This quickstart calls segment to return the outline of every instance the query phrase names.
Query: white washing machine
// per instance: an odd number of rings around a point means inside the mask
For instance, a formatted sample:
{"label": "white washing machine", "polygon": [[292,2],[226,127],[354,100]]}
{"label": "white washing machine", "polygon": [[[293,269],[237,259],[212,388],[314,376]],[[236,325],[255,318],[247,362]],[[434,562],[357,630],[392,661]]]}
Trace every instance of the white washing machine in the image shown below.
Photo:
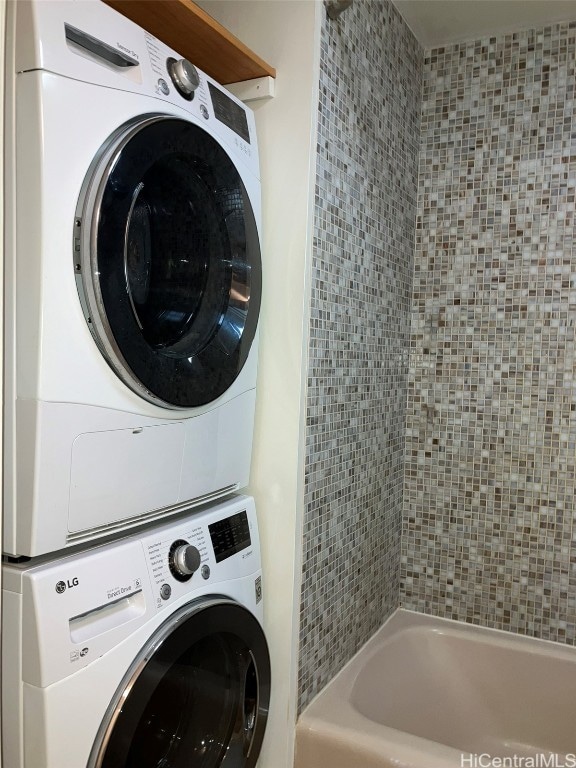
{"label": "white washing machine", "polygon": [[146,32],[98,0],[23,0],[9,4],[7,105],[6,274],[6,382],[5,551],[12,555],[39,556],[229,494],[248,483],[252,441],[257,359],[257,327],[261,293],[259,165],[253,113],[226,90]]}
{"label": "white washing machine", "polygon": [[31,567],[5,565],[3,572],[3,764],[8,768],[249,768],[256,764],[266,724],[270,691],[270,663],[262,625],[262,589],[258,532],[253,500],[249,497],[237,497],[213,508],[86,551]]}

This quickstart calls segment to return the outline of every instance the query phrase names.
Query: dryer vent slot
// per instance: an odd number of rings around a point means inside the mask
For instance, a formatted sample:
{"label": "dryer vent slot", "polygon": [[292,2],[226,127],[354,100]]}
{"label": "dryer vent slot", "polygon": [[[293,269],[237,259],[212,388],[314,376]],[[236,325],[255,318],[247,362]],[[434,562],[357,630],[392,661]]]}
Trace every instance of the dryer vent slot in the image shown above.
{"label": "dryer vent slot", "polygon": [[130,593],[106,604],[74,617],[69,620],[70,637],[73,643],[84,643],[105,632],[118,627],[132,620],[141,616],[145,613],[146,603],[142,590],[130,591]]}
{"label": "dryer vent slot", "polygon": [[124,68],[140,66],[138,60],[133,58],[98,39],[68,24],[65,24],[65,32],[67,41],[81,48],[96,57],[114,66]]}
{"label": "dryer vent slot", "polygon": [[169,515],[190,510],[223,498],[239,490],[239,484],[233,484],[219,489],[211,493],[205,494],[174,505],[165,507],[121,520],[117,522],[69,533],[66,539],[68,546],[90,541],[97,537],[110,535],[129,528],[163,518]]}

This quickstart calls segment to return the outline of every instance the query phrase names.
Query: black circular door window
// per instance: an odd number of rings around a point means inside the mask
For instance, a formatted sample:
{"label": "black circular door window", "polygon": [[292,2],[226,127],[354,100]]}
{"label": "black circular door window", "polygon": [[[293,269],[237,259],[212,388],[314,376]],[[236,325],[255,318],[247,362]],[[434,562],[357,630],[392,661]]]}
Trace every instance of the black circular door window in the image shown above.
{"label": "black circular door window", "polygon": [[267,719],[270,691],[270,666],[267,646],[261,627],[249,611],[232,602],[218,602],[207,606],[182,609],[162,627],[149,643],[152,651],[145,650],[136,660],[122,684],[102,725],[89,762],[89,768],[229,768],[253,768],[259,755]]}
{"label": "black circular door window", "polygon": [[75,267],[81,301],[92,333],[111,367],[136,393],[157,404],[179,408],[195,407],[215,400],[231,386],[245,364],[256,331],[261,297],[261,261],[256,221],[246,188],[232,160],[215,139],[198,126],[178,118],[154,116],[121,128],[109,141],[89,173],[78,205],[75,235]]}

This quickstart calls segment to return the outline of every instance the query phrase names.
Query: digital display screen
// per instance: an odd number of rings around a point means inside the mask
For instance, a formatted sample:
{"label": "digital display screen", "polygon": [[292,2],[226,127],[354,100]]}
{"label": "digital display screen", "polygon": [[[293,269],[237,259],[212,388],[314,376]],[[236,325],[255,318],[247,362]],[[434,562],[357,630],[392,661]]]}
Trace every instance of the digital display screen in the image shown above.
{"label": "digital display screen", "polygon": [[246,510],[229,517],[218,521],[208,526],[215,557],[217,563],[247,548],[251,545],[251,540]]}
{"label": "digital display screen", "polygon": [[248,143],[250,143],[250,135],[245,111],[238,104],[228,97],[219,89],[208,83],[211,98],[214,110],[215,117],[232,130]]}

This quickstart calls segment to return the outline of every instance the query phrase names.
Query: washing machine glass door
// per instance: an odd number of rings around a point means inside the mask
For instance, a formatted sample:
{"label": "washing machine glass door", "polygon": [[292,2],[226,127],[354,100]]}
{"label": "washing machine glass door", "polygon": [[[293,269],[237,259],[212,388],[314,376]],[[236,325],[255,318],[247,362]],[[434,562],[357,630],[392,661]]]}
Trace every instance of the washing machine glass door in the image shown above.
{"label": "washing machine glass door", "polygon": [[267,646],[261,627],[251,613],[234,602],[222,598],[201,601],[176,613],[159,629],[138,657],[119,688],[100,729],[87,768],[247,768],[255,765],[261,746],[267,715],[270,691],[270,667]]}
{"label": "washing machine glass door", "polygon": [[183,119],[157,115],[140,119],[119,129],[102,149],[86,177],[76,212],[74,242],[74,267],[82,306],[90,329],[104,357],[118,376],[139,395],[163,407],[189,408],[213,401],[230,387],[246,361],[257,327],[261,289],[261,267],[258,234],[253,208],[240,173],[219,143],[203,129]]}

